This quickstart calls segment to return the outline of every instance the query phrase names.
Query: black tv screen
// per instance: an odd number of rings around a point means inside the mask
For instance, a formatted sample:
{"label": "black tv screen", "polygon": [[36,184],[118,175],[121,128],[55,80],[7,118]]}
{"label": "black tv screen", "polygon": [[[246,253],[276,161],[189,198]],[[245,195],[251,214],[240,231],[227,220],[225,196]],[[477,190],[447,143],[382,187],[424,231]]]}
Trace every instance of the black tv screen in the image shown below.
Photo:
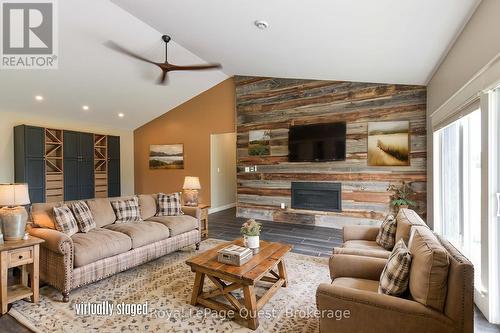
{"label": "black tv screen", "polygon": [[291,126],[289,132],[289,161],[294,162],[319,161],[334,161],[345,160],[346,154],[346,122],[330,123],[293,126]]}

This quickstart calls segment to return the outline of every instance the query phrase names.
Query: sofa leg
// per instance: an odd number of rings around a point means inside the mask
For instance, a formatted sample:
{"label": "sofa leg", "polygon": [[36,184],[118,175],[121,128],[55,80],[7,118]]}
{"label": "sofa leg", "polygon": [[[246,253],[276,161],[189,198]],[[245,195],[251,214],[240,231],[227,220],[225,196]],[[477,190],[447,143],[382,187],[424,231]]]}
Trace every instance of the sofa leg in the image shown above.
{"label": "sofa leg", "polygon": [[199,250],[200,248],[200,243],[199,242],[195,244],[196,250]]}
{"label": "sofa leg", "polygon": [[62,292],[63,300],[63,302],[67,303],[68,301],[69,303],[69,292]]}

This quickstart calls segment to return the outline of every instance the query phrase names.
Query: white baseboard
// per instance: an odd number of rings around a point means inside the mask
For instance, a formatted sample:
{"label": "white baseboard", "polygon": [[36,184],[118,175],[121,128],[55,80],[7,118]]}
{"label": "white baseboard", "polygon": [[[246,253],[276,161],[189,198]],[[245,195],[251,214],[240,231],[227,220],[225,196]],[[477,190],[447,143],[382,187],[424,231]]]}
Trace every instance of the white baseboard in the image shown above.
{"label": "white baseboard", "polygon": [[236,207],[236,202],[217,207],[212,207],[208,209],[208,212],[209,214],[221,211],[232,208]]}
{"label": "white baseboard", "polygon": [[490,321],[489,310],[489,299],[487,294],[484,294],[480,292],[475,288],[474,289],[474,302],[479,309],[483,314],[488,321]]}

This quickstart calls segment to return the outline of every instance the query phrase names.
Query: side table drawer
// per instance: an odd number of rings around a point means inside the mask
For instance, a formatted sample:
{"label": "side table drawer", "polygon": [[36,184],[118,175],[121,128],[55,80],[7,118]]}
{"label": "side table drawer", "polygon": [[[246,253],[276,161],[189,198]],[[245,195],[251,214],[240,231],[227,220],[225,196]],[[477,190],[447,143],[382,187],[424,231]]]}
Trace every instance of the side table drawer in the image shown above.
{"label": "side table drawer", "polygon": [[208,209],[201,209],[200,215],[200,219],[208,219]]}
{"label": "side table drawer", "polygon": [[33,262],[33,247],[28,247],[30,248],[23,248],[9,251],[9,267],[15,267],[21,265],[27,264]]}

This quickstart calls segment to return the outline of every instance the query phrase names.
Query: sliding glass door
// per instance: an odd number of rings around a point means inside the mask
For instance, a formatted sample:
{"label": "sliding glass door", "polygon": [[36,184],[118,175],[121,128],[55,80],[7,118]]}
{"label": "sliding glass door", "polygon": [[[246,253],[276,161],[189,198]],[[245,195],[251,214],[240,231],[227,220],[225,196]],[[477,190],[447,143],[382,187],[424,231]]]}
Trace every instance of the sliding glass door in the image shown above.
{"label": "sliding glass door", "polygon": [[436,230],[463,252],[473,263],[475,267],[476,283],[480,283],[481,269],[481,131],[481,111],[478,109],[459,119],[435,133],[435,139],[438,156],[437,157],[439,173],[437,180],[438,212]]}

